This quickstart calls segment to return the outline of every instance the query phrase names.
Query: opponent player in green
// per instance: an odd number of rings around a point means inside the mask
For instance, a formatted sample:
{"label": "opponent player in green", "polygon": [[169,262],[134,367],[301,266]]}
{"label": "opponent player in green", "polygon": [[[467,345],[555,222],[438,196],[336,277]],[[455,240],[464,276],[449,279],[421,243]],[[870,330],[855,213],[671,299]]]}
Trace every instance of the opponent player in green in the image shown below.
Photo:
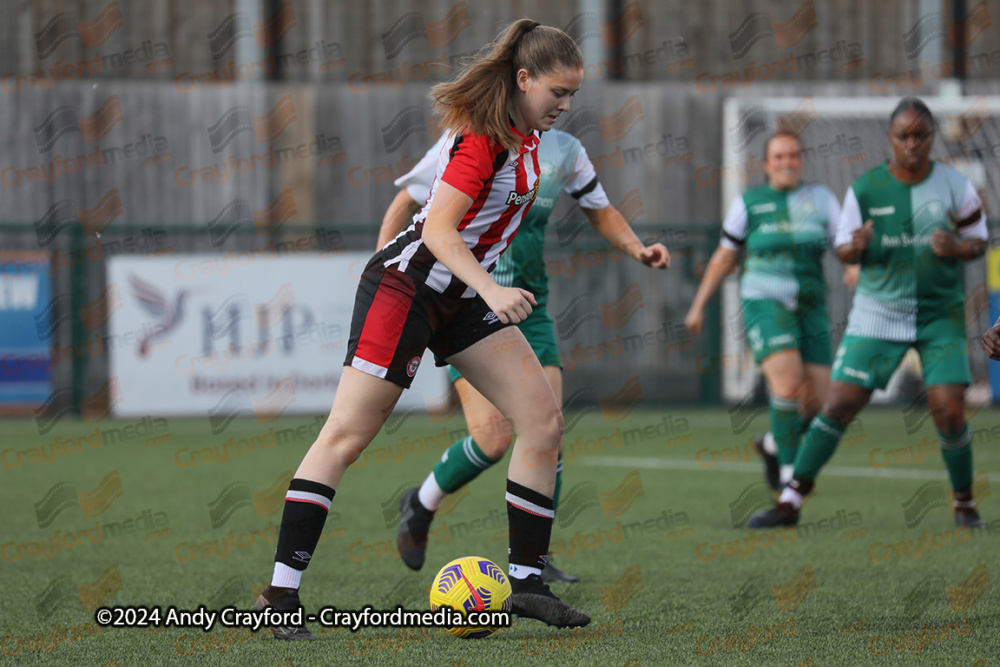
{"label": "opponent player in green", "polygon": [[790,479],[798,442],[805,425],[817,412],[828,388],[832,361],[822,256],[833,237],[841,210],[836,196],[824,185],[802,184],[802,146],[796,134],[779,131],[765,143],[767,184],[748,191],[734,201],[724,221],[721,242],[711,258],[684,324],[697,336],[703,329],[704,309],[726,276],[737,268],[741,249],[747,249],[740,289],[746,334],[755,359],[766,379],[770,398],[770,434],[757,438],[756,446],[765,463],[767,480],[775,490]]}
{"label": "opponent player in green", "polygon": [[756,514],[747,525],[757,527],[797,524],[803,498],[813,489],[815,477],[834,452],[847,426],[868,402],[873,391],[884,386],[911,346],[921,355],[929,408],[940,438],[940,447],[954,492],[953,511],[957,526],[982,527],[972,494],[973,469],[970,431],[965,419],[965,389],[970,383],[963,282],[964,262],[983,256],[987,237],[986,221],[976,190],[966,178],[954,170],[929,158],[935,135],[933,117],[923,101],[905,97],[891,114],[889,135],[894,158],[859,177],[847,192],[837,234],[837,250],[842,262],[862,264],[860,276],[846,331],[835,356],[831,389],[820,414],[812,421],[795,458],[794,478],[782,492],[776,507]]}
{"label": "opponent player in green", "polygon": [[[618,250],[648,266],[665,270],[671,261],[667,248],[659,242],[645,246],[618,211],[611,206],[582,144],[569,133],[554,129],[543,133],[537,150],[541,171],[541,187],[511,246],[500,259],[492,275],[499,285],[527,290],[533,294],[538,304],[518,326],[536,355],[558,401],[562,402],[561,364],[552,319],[546,307],[549,288],[543,253],[546,225],[561,191],[573,196],[594,228]],[[401,521],[396,541],[402,561],[411,569],[420,570],[424,563],[430,525],[443,500],[502,459],[512,442],[512,427],[497,408],[467,382],[453,366],[448,371],[462,404],[470,435],[452,444],[421,486],[408,490],[401,500]],[[394,183],[401,188],[384,217],[378,240],[379,248],[404,229],[413,213],[421,207],[432,187],[438,159],[453,141],[445,134],[413,169]],[[570,583],[580,580],[556,569],[550,561],[542,572],[543,581]],[[557,509],[561,488],[562,458],[557,461],[553,507]]]}

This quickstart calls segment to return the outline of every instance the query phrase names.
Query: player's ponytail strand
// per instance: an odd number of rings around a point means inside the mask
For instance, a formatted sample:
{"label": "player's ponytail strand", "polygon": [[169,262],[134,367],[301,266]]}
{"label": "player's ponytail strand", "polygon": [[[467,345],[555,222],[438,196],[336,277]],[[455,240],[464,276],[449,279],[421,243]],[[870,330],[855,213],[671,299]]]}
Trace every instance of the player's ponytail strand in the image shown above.
{"label": "player's ponytail strand", "polygon": [[468,130],[474,133],[488,136],[507,148],[516,149],[520,141],[510,127],[509,111],[516,87],[516,72],[523,68],[535,77],[548,73],[561,66],[582,68],[583,64],[582,54],[574,41],[561,30],[540,24],[529,19],[521,19],[511,24],[493,41],[467,62],[454,80],[435,85],[431,90],[434,111],[439,115],[442,127],[459,133]]}

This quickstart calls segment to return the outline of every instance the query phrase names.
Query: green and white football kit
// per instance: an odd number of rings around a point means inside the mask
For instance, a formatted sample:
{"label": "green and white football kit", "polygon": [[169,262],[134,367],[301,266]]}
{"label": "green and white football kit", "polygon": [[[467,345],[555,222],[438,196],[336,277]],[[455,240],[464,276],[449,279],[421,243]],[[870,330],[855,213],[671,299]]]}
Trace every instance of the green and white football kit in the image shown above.
{"label": "green and white football kit", "polygon": [[[933,161],[929,175],[916,185],[898,181],[884,164],[859,177],[847,192],[836,240],[838,247],[852,242],[853,233],[869,220],[873,221],[873,236],[861,258],[861,272],[845,335],[835,355],[832,378],[835,382],[850,383],[871,390],[883,388],[909,348],[916,348],[921,355],[925,385],[970,384],[965,318],[964,269],[961,259],[937,257],[930,247],[935,230],[956,233],[954,221],[965,220],[983,207],[974,187],[964,176],[944,165]],[[813,422],[803,440],[795,464],[794,478],[808,486],[833,454],[847,426],[821,413]],[[938,433],[941,450],[954,491],[968,493],[972,483],[971,435],[966,423],[955,433]],[[956,231],[964,239],[988,239],[985,214],[976,221]]]}
{"label": "green and white football kit", "polygon": [[[844,337],[836,353],[832,378],[836,381],[858,384],[868,389],[883,389],[910,346],[920,353],[925,384],[970,384],[965,309],[964,265],[960,259],[935,256],[929,243],[936,230],[955,233],[953,220],[961,220],[981,208],[981,202],[972,184],[955,170],[934,161],[929,175],[922,182],[909,186],[898,181],[884,164],[871,170],[856,181],[848,191],[837,236],[838,245],[850,243],[854,231],[872,219],[874,235],[862,259],[859,280]],[[985,215],[976,223],[958,231],[963,238],[987,238]]]}
{"label": "green and white football kit", "polygon": [[[798,350],[804,363],[827,366],[831,363],[830,334],[822,256],[833,240],[841,209],[836,196],[826,186],[807,184],[790,191],[781,191],[766,185],[747,191],[733,203],[724,221],[720,245],[733,250],[745,248],[740,291],[746,337],[758,365],[773,353],[785,350]],[[790,476],[803,424],[797,400],[773,396],[770,400],[770,425],[778,462],[784,477]],[[766,436],[759,446],[767,447]]]}
{"label": "green and white football kit", "polygon": [[840,214],[839,201],[829,188],[821,185],[803,185],[791,191],[780,191],[766,185],[748,191],[735,201],[724,220],[721,245],[731,249],[746,248],[740,288],[746,334],[757,364],[778,350],[798,349],[805,363],[829,365],[831,360],[826,294],[822,256],[833,239]]}

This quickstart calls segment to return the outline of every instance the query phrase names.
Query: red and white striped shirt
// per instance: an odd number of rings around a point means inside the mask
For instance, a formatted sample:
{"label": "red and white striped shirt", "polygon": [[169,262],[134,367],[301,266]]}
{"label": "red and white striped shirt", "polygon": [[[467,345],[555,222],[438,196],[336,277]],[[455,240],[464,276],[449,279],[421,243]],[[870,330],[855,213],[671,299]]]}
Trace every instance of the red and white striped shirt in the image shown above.
{"label": "red and white striped shirt", "polygon": [[422,241],[422,230],[439,184],[442,180],[472,198],[473,203],[457,227],[459,233],[483,268],[491,273],[499,258],[511,243],[523,218],[527,213],[537,193],[540,182],[540,169],[537,158],[539,135],[533,131],[529,137],[514,131],[523,141],[517,152],[509,150],[488,137],[469,133],[457,136],[439,155],[436,176],[427,202],[415,216],[410,227],[385,246],[385,267],[395,265],[398,270],[416,278],[436,291],[446,295],[470,298],[476,294],[449,271],[430,251]]}

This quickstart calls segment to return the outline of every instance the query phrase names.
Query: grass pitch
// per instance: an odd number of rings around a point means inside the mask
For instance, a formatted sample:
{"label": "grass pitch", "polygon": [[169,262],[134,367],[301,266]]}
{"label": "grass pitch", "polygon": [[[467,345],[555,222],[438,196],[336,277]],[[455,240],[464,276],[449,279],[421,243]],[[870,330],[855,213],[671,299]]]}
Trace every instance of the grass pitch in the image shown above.
{"label": "grass pitch", "polygon": [[[285,664],[586,665],[745,664],[984,664],[1000,655],[1000,593],[990,584],[1000,576],[1000,504],[989,486],[1000,478],[1000,411],[984,410],[973,418],[979,508],[992,527],[975,535],[955,529],[948,506],[947,481],[930,422],[890,409],[865,411],[823,474],[796,530],[753,531],[733,526],[770,501],[751,442],[754,431],[766,428],[764,413],[738,434],[728,411],[637,411],[611,424],[596,415],[568,416],[563,493],[551,543],[556,564],[585,581],[552,587],[564,599],[594,616],[591,627],[567,632],[525,620],[484,640],[460,640],[435,630],[371,628],[357,632],[312,626],[323,641],[291,645],[237,629],[101,629],[94,624],[94,608],[101,605],[248,607],[269,578],[284,489],[316,431],[314,418],[285,418],[270,424],[238,419],[214,436],[208,419],[81,422],[63,421],[41,436],[33,420],[5,420],[2,430],[2,594],[0,598],[0,662],[15,664]],[[399,560],[394,548],[399,494],[422,480],[464,423],[457,417],[443,424],[416,415],[390,423],[342,483],[301,595],[309,612],[322,606],[426,609],[428,587],[439,567],[461,555],[484,555],[506,568],[505,464],[496,466],[453,497],[437,518],[424,572],[411,573]]]}

